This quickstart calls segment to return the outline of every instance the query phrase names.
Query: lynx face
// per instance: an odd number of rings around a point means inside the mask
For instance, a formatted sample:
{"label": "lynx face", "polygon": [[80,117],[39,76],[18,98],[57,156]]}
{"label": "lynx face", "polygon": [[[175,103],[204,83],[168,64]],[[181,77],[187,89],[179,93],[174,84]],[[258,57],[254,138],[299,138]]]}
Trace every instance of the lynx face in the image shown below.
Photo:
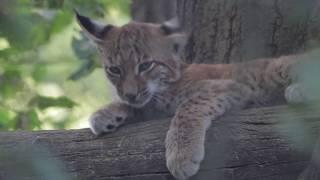
{"label": "lynx face", "polygon": [[116,88],[119,96],[122,100],[133,106],[138,107],[143,106],[152,99],[155,94],[166,89],[170,83],[177,81],[180,77],[181,60],[179,61],[178,55],[183,45],[185,36],[177,33],[172,33],[175,31],[167,24],[159,25],[155,24],[132,22],[121,27],[117,27],[109,25],[99,25],[88,18],[77,14],[78,21],[84,31],[96,42],[103,64],[106,74],[108,78]]}

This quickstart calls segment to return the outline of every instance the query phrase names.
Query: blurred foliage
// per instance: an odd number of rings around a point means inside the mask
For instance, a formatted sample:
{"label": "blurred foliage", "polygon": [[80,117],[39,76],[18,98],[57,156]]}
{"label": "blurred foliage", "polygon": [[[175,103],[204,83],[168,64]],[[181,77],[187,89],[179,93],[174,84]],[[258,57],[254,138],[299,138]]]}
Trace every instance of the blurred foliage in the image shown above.
{"label": "blurred foliage", "polygon": [[65,171],[65,167],[62,162],[56,158],[53,158],[53,155],[44,147],[37,144],[29,144],[20,144],[14,147],[0,149],[0,158],[2,163],[0,165],[1,173],[0,177],[5,177],[5,179],[16,180],[22,179],[26,179],[26,177],[32,177],[33,180],[69,180],[74,179],[69,176]]}
{"label": "blurred foliage", "polygon": [[0,123],[0,130],[28,129],[32,130],[39,129],[72,128],[79,127],[79,120],[84,120],[96,108],[108,100],[103,74],[97,57],[95,48],[81,32],[75,22],[73,9],[77,9],[81,13],[96,19],[101,19],[106,22],[114,24],[122,24],[129,20],[129,0],[88,0],[0,0]]}

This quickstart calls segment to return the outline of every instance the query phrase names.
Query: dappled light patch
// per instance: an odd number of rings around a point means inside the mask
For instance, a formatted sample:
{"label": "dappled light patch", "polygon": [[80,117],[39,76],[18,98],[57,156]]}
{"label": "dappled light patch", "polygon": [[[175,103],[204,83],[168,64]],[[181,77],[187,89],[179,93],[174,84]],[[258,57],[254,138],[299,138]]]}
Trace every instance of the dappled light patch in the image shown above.
{"label": "dappled light patch", "polygon": [[[95,46],[88,46],[88,41],[81,33],[75,21],[73,8],[75,8],[92,16],[116,24],[123,24],[129,20],[129,0],[110,1],[106,0],[91,1],[81,0],[64,1],[60,0],[38,0],[32,1],[15,0],[11,1],[0,1],[0,117],[0,130],[26,129],[30,130],[86,127],[88,115],[98,107],[108,102],[109,96],[97,55]],[[94,81],[101,82],[91,86]]]}

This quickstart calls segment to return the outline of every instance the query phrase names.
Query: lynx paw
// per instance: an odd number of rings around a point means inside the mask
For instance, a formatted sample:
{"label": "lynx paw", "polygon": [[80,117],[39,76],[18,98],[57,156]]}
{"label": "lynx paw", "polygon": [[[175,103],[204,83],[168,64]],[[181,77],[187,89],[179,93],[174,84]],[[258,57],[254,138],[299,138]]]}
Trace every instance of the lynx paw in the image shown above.
{"label": "lynx paw", "polygon": [[288,103],[298,104],[299,103],[303,103],[307,101],[306,94],[305,95],[306,91],[305,88],[300,84],[293,84],[289,86],[288,86],[285,91],[285,97]]}
{"label": "lynx paw", "polygon": [[127,114],[126,111],[120,108],[112,107],[107,107],[109,108],[102,109],[92,114],[89,120],[90,126],[91,131],[96,135],[100,135],[104,133],[107,133],[115,131],[118,127],[124,123],[127,118]]}
{"label": "lynx paw", "polygon": [[200,164],[204,157],[204,144],[194,141],[194,143],[182,144],[184,143],[177,142],[179,138],[182,142],[186,138],[184,137],[173,137],[171,134],[175,135],[169,131],[167,136],[166,143],[166,158],[168,170],[170,171],[173,176],[179,180],[185,180],[194,175],[197,173],[200,167]]}

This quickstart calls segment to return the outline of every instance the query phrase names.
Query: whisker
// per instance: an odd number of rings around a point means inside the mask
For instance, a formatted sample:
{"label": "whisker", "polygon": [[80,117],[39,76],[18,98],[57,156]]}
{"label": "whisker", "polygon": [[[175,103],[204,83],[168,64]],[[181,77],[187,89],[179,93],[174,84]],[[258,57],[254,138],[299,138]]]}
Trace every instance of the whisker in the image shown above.
{"label": "whisker", "polygon": [[162,100],[161,96],[160,96],[157,94],[153,94],[152,99],[153,99],[157,102],[161,102]]}
{"label": "whisker", "polygon": [[138,95],[138,97],[144,96],[149,94],[148,89],[143,89]]}

